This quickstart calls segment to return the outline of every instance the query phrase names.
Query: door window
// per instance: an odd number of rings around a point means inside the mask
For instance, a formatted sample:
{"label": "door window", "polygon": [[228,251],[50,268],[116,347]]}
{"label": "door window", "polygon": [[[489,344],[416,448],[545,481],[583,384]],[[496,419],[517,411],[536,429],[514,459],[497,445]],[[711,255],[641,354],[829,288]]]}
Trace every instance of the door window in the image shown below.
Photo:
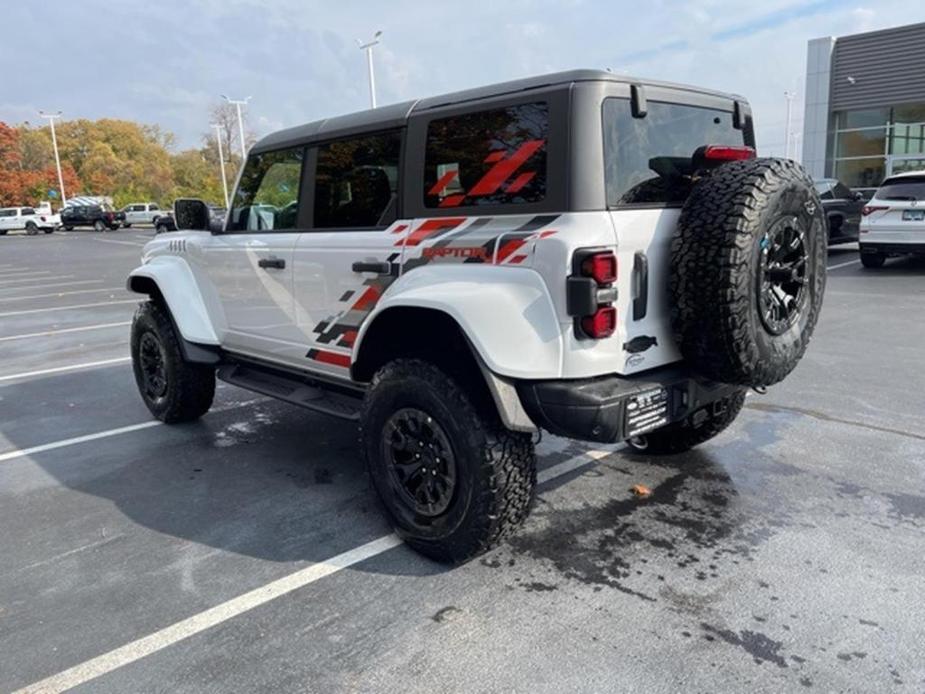
{"label": "door window", "polygon": [[332,142],[319,147],[315,179],[314,206],[314,228],[380,228],[394,221],[397,211],[399,164],[401,137],[399,131]]}
{"label": "door window", "polygon": [[251,231],[255,232],[296,229],[297,225],[301,176],[304,151],[302,147],[250,155],[248,159],[235,195],[228,227],[228,231]]}
{"label": "door window", "polygon": [[26,216],[35,215],[35,210],[32,208],[22,208],[21,213],[22,216]]}
{"label": "door window", "polygon": [[546,195],[549,124],[548,105],[544,102],[517,105],[434,120],[428,124],[425,154],[424,201],[427,208],[449,208],[488,205],[534,203],[543,201]]}

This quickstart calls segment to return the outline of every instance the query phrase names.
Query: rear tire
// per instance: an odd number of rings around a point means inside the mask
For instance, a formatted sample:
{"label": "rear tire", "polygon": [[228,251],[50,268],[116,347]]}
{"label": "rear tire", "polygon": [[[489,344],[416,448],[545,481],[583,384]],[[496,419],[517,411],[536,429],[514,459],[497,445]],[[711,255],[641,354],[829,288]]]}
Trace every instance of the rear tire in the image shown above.
{"label": "rear tire", "polygon": [[154,417],[166,423],[175,423],[195,420],[207,412],[213,403],[216,380],[214,367],[186,362],[183,358],[178,337],[166,309],[151,300],[141,304],[134,315],[131,333],[131,351],[135,380],[142,398]]}
{"label": "rear tire", "polygon": [[6,235],[8,230],[0,230],[0,236],[4,236]]}
{"label": "rear tire", "polygon": [[627,444],[635,453],[651,455],[661,455],[679,453],[686,451],[713,438],[727,428],[736,418],[743,407],[746,391],[742,390],[737,393],[710,404],[706,407],[693,413],[684,419],[646,434],[627,440]]}
{"label": "rear tire", "polygon": [[50,234],[54,232],[54,229],[52,228],[47,228],[43,230],[45,234]]}
{"label": "rear tire", "polygon": [[360,443],[371,481],[397,533],[415,550],[440,562],[461,563],[491,548],[512,532],[527,516],[534,497],[536,480],[535,453],[531,435],[505,429],[495,411],[478,411],[464,390],[433,364],[418,359],[400,359],[384,365],[375,375],[361,407]]}
{"label": "rear tire", "polygon": [[132,224],[130,223],[123,223],[123,228],[131,228]]}
{"label": "rear tire", "polygon": [[881,268],[884,264],[887,258],[886,254],[875,252],[860,252],[860,261],[864,268],[873,269]]}
{"label": "rear tire", "polygon": [[106,229],[106,224],[100,220],[96,220],[93,225],[94,230],[98,232],[104,232]]}
{"label": "rear tire", "polygon": [[73,231],[74,227],[73,226],[69,226],[65,225],[65,227],[64,227],[66,231]]}
{"label": "rear tire", "polygon": [[25,228],[26,234],[31,236],[32,235],[38,235],[38,228],[36,224],[30,221],[26,223]]}
{"label": "rear tire", "polygon": [[157,234],[166,233],[168,230],[167,226],[163,225],[157,225],[155,228],[155,233]]}

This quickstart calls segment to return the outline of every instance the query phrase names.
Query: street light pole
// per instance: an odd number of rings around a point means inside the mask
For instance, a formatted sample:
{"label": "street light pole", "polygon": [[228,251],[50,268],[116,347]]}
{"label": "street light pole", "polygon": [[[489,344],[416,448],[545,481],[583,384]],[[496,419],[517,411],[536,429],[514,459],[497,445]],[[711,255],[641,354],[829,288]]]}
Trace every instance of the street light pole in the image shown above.
{"label": "street light pole", "polygon": [[60,118],[62,112],[50,113],[46,113],[43,111],[39,111],[40,116],[49,120],[54,152],[62,206],[63,207],[66,201],[65,188],[64,190],[63,178],[56,137],[55,124],[55,119]]}
{"label": "street light pole", "polygon": [[792,104],[795,94],[794,92],[789,91],[785,91],[784,94],[786,101],[786,116],[785,139],[785,158],[790,158],[791,127],[792,109]]}
{"label": "street light pole", "polygon": [[216,135],[220,165],[221,176],[223,188],[225,207],[227,210],[229,207],[229,197],[226,178],[221,138],[221,126],[217,123],[211,125],[216,131]]}
{"label": "street light pole", "polygon": [[224,95],[221,95],[227,102],[236,106],[239,128],[240,141],[242,154],[242,164],[247,155],[243,124],[242,105],[247,105],[252,96],[249,96],[242,100],[233,100]]}
{"label": "street light pole", "polygon": [[369,87],[370,100],[371,108],[376,108],[375,81],[374,75],[373,52],[373,47],[378,44],[383,31],[376,31],[371,40],[365,43],[358,39],[356,40],[360,49],[366,51],[368,71]]}

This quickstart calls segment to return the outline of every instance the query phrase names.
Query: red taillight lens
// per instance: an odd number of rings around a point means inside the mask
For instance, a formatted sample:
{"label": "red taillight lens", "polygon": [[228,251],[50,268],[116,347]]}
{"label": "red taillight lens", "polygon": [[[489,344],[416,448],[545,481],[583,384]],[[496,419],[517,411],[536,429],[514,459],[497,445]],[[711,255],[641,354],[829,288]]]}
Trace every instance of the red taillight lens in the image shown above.
{"label": "red taillight lens", "polygon": [[604,252],[591,255],[584,259],[581,264],[581,271],[584,276],[593,278],[599,284],[609,284],[615,281],[617,276],[617,257],[611,252]]}
{"label": "red taillight lens", "polygon": [[886,206],[864,206],[861,210],[862,216],[868,216],[876,211],[882,211],[890,209]]}
{"label": "red taillight lens", "polygon": [[752,159],[756,157],[756,152],[753,147],[744,146],[707,145],[703,151],[703,155],[706,160],[713,161],[736,161]]}
{"label": "red taillight lens", "polygon": [[594,314],[581,318],[582,329],[590,338],[599,339],[610,337],[615,332],[616,324],[616,309],[611,306],[603,306],[598,308]]}

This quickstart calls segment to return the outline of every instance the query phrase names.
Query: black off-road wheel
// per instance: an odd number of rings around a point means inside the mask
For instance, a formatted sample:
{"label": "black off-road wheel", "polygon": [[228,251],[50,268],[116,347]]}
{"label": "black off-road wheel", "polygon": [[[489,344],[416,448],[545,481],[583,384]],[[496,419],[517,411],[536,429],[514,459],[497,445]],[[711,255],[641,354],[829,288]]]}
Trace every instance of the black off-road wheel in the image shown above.
{"label": "black off-road wheel", "polygon": [[781,159],[757,159],[726,164],[699,179],[684,205],[672,246],[672,271],[670,281],[673,330],[684,357],[702,374],[718,382],[757,387],[778,383],[793,370],[805,352],[820,312],[825,284],[827,229],[822,206],[811,179],[797,163]]}
{"label": "black off-road wheel", "polygon": [[142,398],[148,408],[156,418],[169,424],[195,420],[207,412],[213,402],[215,387],[215,369],[207,365],[188,363],[183,359],[178,337],[166,310],[154,301],[148,301],[141,304],[134,315],[131,333],[131,352],[136,383]]}
{"label": "black off-road wheel", "polygon": [[729,426],[736,418],[743,407],[746,391],[742,390],[734,394],[710,404],[706,407],[696,411],[684,419],[651,432],[626,440],[627,445],[636,453],[651,455],[664,455],[684,452],[715,437]]}
{"label": "black off-road wheel", "polygon": [[501,423],[495,411],[479,411],[464,390],[433,364],[418,359],[401,359],[386,364],[374,376],[361,411],[360,443],[373,486],[397,533],[415,550],[442,563],[461,563],[494,547],[527,517],[535,494],[536,466],[534,447],[530,434],[508,431]]}
{"label": "black off-road wheel", "polygon": [[887,258],[886,253],[876,252],[862,252],[860,254],[860,260],[863,267],[870,269],[876,269],[880,268],[884,265]]}

